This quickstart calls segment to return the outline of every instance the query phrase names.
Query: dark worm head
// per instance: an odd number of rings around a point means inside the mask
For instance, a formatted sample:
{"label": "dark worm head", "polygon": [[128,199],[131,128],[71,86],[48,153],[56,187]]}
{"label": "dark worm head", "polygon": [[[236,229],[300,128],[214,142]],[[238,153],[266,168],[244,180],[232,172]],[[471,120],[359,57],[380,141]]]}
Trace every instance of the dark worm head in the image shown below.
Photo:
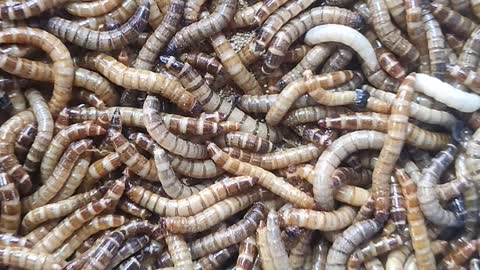
{"label": "dark worm head", "polygon": [[170,42],[167,46],[166,50],[165,51],[167,55],[175,56],[180,52],[178,52],[176,44],[174,42]]}
{"label": "dark worm head", "polygon": [[164,64],[168,67],[167,68],[173,69],[177,71],[181,71],[183,69],[184,65],[184,64],[177,60],[172,56],[160,56],[159,59],[160,63]]}
{"label": "dark worm head", "polygon": [[284,80],[280,80],[278,84],[278,88],[280,91],[284,89],[286,86],[286,82]]}
{"label": "dark worm head", "polygon": [[473,132],[463,121],[457,121],[451,130],[451,134],[454,141],[459,144],[465,143],[471,139]]}
{"label": "dark worm head", "polygon": [[357,89],[355,90],[356,96],[354,102],[355,102],[355,106],[357,109],[361,109],[365,108],[368,102],[369,96],[370,98],[370,94],[368,91],[361,89]]}

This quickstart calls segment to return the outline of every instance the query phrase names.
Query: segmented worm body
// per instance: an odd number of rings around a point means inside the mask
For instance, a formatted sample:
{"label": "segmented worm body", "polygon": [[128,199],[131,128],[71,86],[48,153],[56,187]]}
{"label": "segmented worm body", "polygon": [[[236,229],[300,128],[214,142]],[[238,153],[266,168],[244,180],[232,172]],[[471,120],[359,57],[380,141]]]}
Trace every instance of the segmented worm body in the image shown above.
{"label": "segmented worm body", "polygon": [[69,3],[65,5],[65,9],[71,14],[81,17],[92,17],[108,13],[109,12],[121,4],[121,1],[115,0],[102,0],[98,1],[94,1],[85,3]]}
{"label": "segmented worm body", "polygon": [[21,209],[20,200],[20,196],[18,191],[14,183],[8,174],[4,173],[0,173],[0,232],[10,234],[16,234],[19,228],[20,222]]}
{"label": "segmented worm body", "polygon": [[280,213],[281,222],[286,226],[296,226],[312,230],[333,231],[345,228],[352,224],[355,214],[354,208],[347,206],[343,206],[334,211],[318,211],[307,209],[288,209]]}
{"label": "segmented worm body", "polygon": [[189,53],[185,53],[180,56],[180,60],[186,62],[192,66],[198,69],[211,74],[216,75],[225,75],[225,69],[220,61],[213,57],[201,52],[191,52]]}
{"label": "segmented worm body", "polygon": [[240,132],[232,132],[226,134],[218,139],[216,140],[220,143],[231,147],[235,147],[258,153],[267,153],[273,151],[273,143],[267,140],[248,133]]}
{"label": "segmented worm body", "polygon": [[63,260],[58,259],[53,256],[48,254],[23,247],[5,247],[0,249],[0,257],[2,260],[2,264],[8,266],[21,268],[26,269],[36,269],[45,270],[49,269],[54,270],[60,270],[64,268],[67,263]]}
{"label": "segmented worm body", "polygon": [[258,2],[250,6],[245,7],[237,11],[229,25],[230,30],[231,29],[249,27],[255,26],[256,22],[254,16],[255,18],[255,13],[263,6],[263,2]]}
{"label": "segmented worm body", "polygon": [[239,254],[237,259],[236,264],[237,269],[242,270],[252,269],[254,265],[255,257],[256,257],[258,252],[257,248],[257,244],[254,236],[249,236],[244,240],[240,243],[239,250]]}
{"label": "segmented worm body", "polygon": [[262,25],[265,21],[273,13],[288,1],[289,0],[281,0],[277,1],[273,0],[269,0],[264,2],[262,6],[256,13],[255,16],[255,20],[258,25]]}
{"label": "segmented worm body", "polygon": [[401,236],[397,234],[393,234],[390,236],[386,236],[369,242],[362,246],[349,257],[347,265],[348,269],[359,269],[362,263],[370,260],[375,258],[380,255],[391,251],[396,249],[402,245],[403,241]]}

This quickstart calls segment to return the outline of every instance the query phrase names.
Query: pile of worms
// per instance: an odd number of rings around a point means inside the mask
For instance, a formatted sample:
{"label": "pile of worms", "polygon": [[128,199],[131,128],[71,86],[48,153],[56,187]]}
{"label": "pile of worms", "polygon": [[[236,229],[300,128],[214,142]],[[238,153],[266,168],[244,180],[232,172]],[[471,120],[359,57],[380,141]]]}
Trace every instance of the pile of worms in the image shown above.
{"label": "pile of worms", "polygon": [[433,270],[480,270],[480,0],[60,0],[0,0],[0,269],[73,270],[233,269],[240,270]]}

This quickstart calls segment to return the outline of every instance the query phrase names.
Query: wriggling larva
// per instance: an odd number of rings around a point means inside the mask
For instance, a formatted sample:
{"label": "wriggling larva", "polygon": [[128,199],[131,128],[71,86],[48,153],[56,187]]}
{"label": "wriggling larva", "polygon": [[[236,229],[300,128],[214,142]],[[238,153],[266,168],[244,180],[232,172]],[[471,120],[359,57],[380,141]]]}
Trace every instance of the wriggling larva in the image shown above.
{"label": "wriggling larva", "polygon": [[174,200],[162,197],[140,186],[135,186],[129,189],[126,194],[132,201],[162,216],[190,216],[198,213],[226,198],[237,194],[254,186],[256,182],[256,178],[246,177],[236,177],[219,182],[208,187],[198,193],[182,199]]}
{"label": "wriggling larva", "polygon": [[21,212],[20,197],[19,193],[12,180],[8,174],[4,173],[0,173],[0,211],[1,209],[0,218],[0,232],[3,233],[16,234],[18,230],[20,223],[20,216]]}
{"label": "wriggling larva", "polygon": [[0,257],[2,260],[2,264],[6,266],[17,267],[24,269],[54,270],[60,270],[64,268],[67,263],[63,260],[58,259],[51,255],[45,253],[22,247],[4,247],[0,249]]}
{"label": "wriggling larva", "polygon": [[176,55],[192,45],[221,31],[222,29],[227,27],[229,22],[233,17],[238,6],[237,0],[229,0],[220,2],[212,14],[178,31],[170,41],[166,49],[166,53],[169,55]]}
{"label": "wriggling larva", "polygon": [[15,154],[19,161],[23,162],[26,157],[28,150],[33,142],[37,132],[37,125],[32,123],[32,124],[27,125],[20,133],[15,143]]}
{"label": "wriggling larva", "polygon": [[406,24],[407,32],[412,42],[417,48],[420,55],[419,57],[420,61],[419,71],[421,72],[430,73],[430,63],[426,32],[424,26],[422,19],[422,10],[421,1],[417,0],[410,0],[405,2],[406,20]]}
{"label": "wriggling larva", "polygon": [[263,4],[262,2],[258,2],[256,3],[239,10],[236,12],[232,20],[229,24],[229,28],[232,29],[239,28],[255,26],[256,22],[254,18],[255,14],[261,8]]}
{"label": "wriggling larva", "polygon": [[210,143],[207,148],[211,157],[216,164],[228,172],[237,175],[247,175],[253,177],[258,177],[258,183],[284,199],[296,205],[306,208],[313,208],[314,204],[313,199],[306,194],[283,180],[285,179],[276,176],[270,172],[263,169],[238,160],[230,157],[229,155],[224,152],[214,144]]}
{"label": "wriggling larva", "polygon": [[89,202],[100,199],[102,193],[97,190],[93,190],[73,196],[68,199],[54,203],[48,204],[34,209],[30,211],[26,214],[22,220],[22,232],[26,233],[29,232],[38,225],[51,220],[68,215],[75,210]]}
{"label": "wriggling larva", "polygon": [[290,71],[283,76],[280,80],[278,84],[279,89],[282,90],[289,84],[294,81],[301,78],[304,71],[309,70],[316,70],[318,66],[324,62],[333,51],[334,46],[330,44],[320,44],[313,47],[297,65]]}
{"label": "wriggling larva", "polygon": [[51,202],[57,202],[68,198],[74,194],[76,189],[79,187],[87,173],[92,157],[92,153],[88,152],[83,154],[82,154],[75,164],[74,168],[72,170],[70,175],[63,186],[58,193],[54,198],[52,198]]}
{"label": "wriggling larva", "polygon": [[171,1],[167,12],[162,22],[155,30],[150,36],[138,54],[136,59],[133,64],[133,68],[140,69],[151,70],[154,65],[159,53],[167,43],[170,38],[174,35],[177,28],[180,22],[182,16],[185,3],[185,0],[174,0]]}
{"label": "wriggling larva", "polygon": [[60,190],[67,179],[73,167],[75,162],[79,157],[79,156],[90,148],[92,144],[92,140],[83,140],[72,143],[62,156],[58,164],[52,174],[38,190],[33,194],[27,197],[22,198],[22,211],[25,213],[31,210],[46,204],[57,195],[59,190]]}
{"label": "wriggling larva", "polygon": [[394,53],[408,62],[413,63],[417,61],[419,57],[419,53],[417,49],[406,39],[401,36],[400,30],[393,25],[390,19],[390,16],[388,12],[388,9],[384,1],[375,1],[369,0],[368,3],[369,8],[372,15],[372,24],[374,29],[382,43]]}
{"label": "wriggling larva", "polygon": [[147,19],[149,15],[149,2],[145,2],[145,4],[139,7],[135,13],[127,22],[117,29],[109,31],[98,31],[89,29],[71,21],[57,17],[49,19],[47,27],[50,32],[63,39],[90,50],[103,51],[109,51],[121,48],[134,40],[135,37],[142,32],[147,24]]}
{"label": "wriggling larva", "polygon": [[92,29],[98,29],[102,25],[104,25],[110,20],[117,22],[118,24],[122,24],[128,20],[135,12],[138,6],[135,0],[124,0],[120,6],[107,14],[102,15],[95,17],[84,18],[80,20],[74,21],[82,26]]}
{"label": "wriggling larva", "polygon": [[292,269],[289,262],[288,258],[288,254],[284,245],[281,238],[281,234],[279,217],[276,211],[273,209],[268,213],[267,222],[267,238],[269,247],[271,251],[272,262],[276,269]]}
{"label": "wriggling larva", "polygon": [[348,256],[363,242],[369,239],[377,232],[381,229],[381,225],[375,220],[370,219],[364,221],[358,222],[352,225],[345,230],[342,235],[336,238],[329,251],[327,257],[326,267],[329,269],[346,269]]}
{"label": "wriggling larva", "polygon": [[[248,95],[242,95],[238,101],[238,105],[243,111],[257,113],[267,113],[273,104],[277,102],[279,94],[271,94],[267,95],[254,96]],[[298,109],[299,108],[305,108],[305,107],[317,105],[316,101],[308,95],[304,95],[300,97],[292,104],[292,108]]]}
{"label": "wriggling larva", "polygon": [[252,269],[254,264],[254,261],[257,255],[257,244],[254,236],[249,236],[244,240],[240,243],[239,250],[239,254],[236,263],[236,268],[239,270],[245,270]]}
{"label": "wriggling larva", "polygon": [[0,43],[11,43],[30,44],[39,47],[48,53],[53,62],[54,82],[54,87],[51,99],[48,104],[52,114],[55,115],[63,109],[70,100],[74,74],[73,62],[69,52],[63,43],[58,38],[47,32],[39,29],[27,28],[11,28],[4,31],[0,32]]}
{"label": "wriggling larva", "polygon": [[112,269],[118,265],[123,261],[136,253],[146,246],[150,241],[149,237],[145,235],[141,236],[140,236],[132,238],[126,241],[123,247],[119,249],[118,253],[113,257],[108,267],[107,266],[107,270],[111,270]]}
{"label": "wriggling larva", "polygon": [[320,72],[321,73],[325,73],[339,71],[344,69],[350,62],[353,56],[353,52],[350,48],[340,45],[342,46],[338,46],[336,51],[331,54],[331,55],[324,64]]}
{"label": "wriggling larva", "polygon": [[255,16],[255,20],[257,25],[261,25],[264,23],[267,18],[284,4],[289,0],[267,0],[260,9],[256,12]]}
{"label": "wriggling larva", "polygon": [[422,179],[417,183],[418,187],[417,191],[421,209],[427,219],[437,225],[450,226],[458,225],[459,223],[454,213],[442,208],[433,187],[437,184],[440,176],[448,164],[450,164],[453,160],[457,150],[454,145],[448,145],[446,149],[442,151],[432,160],[432,164],[424,170]]}
{"label": "wriggling larva", "polygon": [[478,187],[476,183],[471,183],[470,175],[468,172],[466,159],[467,159],[466,155],[463,153],[456,158],[455,165],[457,179],[463,179],[469,181],[469,185],[467,189],[463,193],[467,215],[465,223],[465,229],[464,238],[469,239],[473,239],[477,232],[477,224],[479,219],[478,214],[479,210],[478,205],[478,200],[479,198],[477,193]]}
{"label": "wriggling larva", "polygon": [[422,18],[426,34],[428,41],[427,43],[430,62],[430,74],[436,78],[443,79],[446,72],[446,64],[447,60],[446,45],[445,38],[440,27],[438,23],[430,12],[425,9],[422,13]]}
{"label": "wriggling larva", "polygon": [[[24,93],[20,91],[20,89],[15,86],[11,88],[7,88],[6,92],[9,99],[12,105],[12,113],[14,113],[15,114],[25,110],[26,108],[26,100],[23,94]],[[0,76],[0,88],[2,79]],[[1,87],[4,89],[6,88]]]}
{"label": "wriggling larva", "polygon": [[409,227],[409,232],[416,258],[419,269],[435,269],[435,259],[433,255],[429,238],[427,234],[427,230],[423,214],[419,206],[417,195],[417,190],[416,186],[407,175],[403,169],[396,169],[395,175],[402,189],[402,192],[405,197],[407,213],[407,219]]}
{"label": "wriggling larva", "polygon": [[347,265],[348,269],[360,269],[362,263],[378,256],[386,253],[396,249],[405,243],[402,239],[400,235],[396,234],[391,234],[393,235],[383,237],[369,242],[362,246],[349,257]]}
{"label": "wriggling larva", "polygon": [[179,269],[192,270],[193,266],[192,257],[187,245],[182,235],[176,234],[171,234],[173,235],[166,236],[165,240],[170,254],[171,254],[171,259],[174,265],[174,269]]}
{"label": "wriggling larva", "polygon": [[279,123],[293,103],[297,99],[302,95],[308,92],[317,102],[323,105],[336,106],[350,104],[354,103],[355,96],[355,92],[337,93],[326,92],[324,89],[337,86],[353,78],[354,74],[352,71],[344,71],[329,73],[321,75],[313,76],[311,71],[306,71],[304,74],[304,79],[300,79],[288,85],[279,95],[276,102],[269,110],[265,118],[268,124],[275,125]]}
{"label": "wriggling larva", "polygon": [[121,211],[130,215],[144,220],[149,218],[152,214],[151,212],[146,209],[127,199],[123,199],[119,202],[118,206]]}
{"label": "wriggling larva", "polygon": [[258,227],[256,237],[256,241],[258,249],[258,254],[257,258],[261,259],[260,260],[262,269],[267,270],[274,270],[275,268],[273,264],[272,257],[272,252],[268,244],[267,235],[267,229],[264,222],[262,221],[261,221]]}
{"label": "wriggling larva", "polygon": [[467,143],[466,152],[466,164],[468,172],[472,180],[476,183],[478,188],[478,182],[480,179],[480,161],[479,157],[480,145],[480,131],[478,128],[475,133],[473,135],[471,140]]}
{"label": "wriggling larva", "polygon": [[379,64],[382,68],[384,70],[391,76],[396,79],[403,79],[406,75],[406,70],[397,59],[395,55],[385,48],[382,43],[378,40],[377,36],[371,31],[367,31],[366,35],[373,47],[378,58]]}
{"label": "wriggling larva", "polygon": [[231,103],[223,99],[207,85],[201,76],[187,63],[184,64],[174,60],[171,65],[167,65],[167,67],[174,71],[179,78],[184,87],[189,91],[197,98],[202,107],[203,111],[209,113],[218,112],[224,115],[227,121],[239,122],[240,126],[240,131],[244,131],[260,137],[264,138],[273,142],[277,142],[280,138],[278,131],[257,120],[247,115]]}
{"label": "wriggling larva", "polygon": [[180,60],[186,62],[192,66],[205,72],[215,75],[225,75],[225,70],[221,62],[214,57],[213,57],[201,52],[192,52],[190,53],[185,53],[180,56]]}
{"label": "wriggling larva", "polygon": [[322,209],[329,210],[333,209],[333,201],[326,199],[323,195],[330,185],[330,179],[335,169],[339,165],[341,161],[349,155],[357,151],[365,149],[378,149],[382,147],[385,138],[385,134],[374,131],[356,131],[340,137],[336,140],[328,147],[324,151],[318,160],[312,175],[314,189],[313,189],[317,205]]}
{"label": "wriggling larva", "polygon": [[[388,115],[383,114],[366,112],[366,113],[345,114],[341,114],[337,117],[327,117],[319,121],[319,126],[326,128],[356,130],[369,129],[386,132],[388,128]],[[450,136],[447,134],[431,132],[420,128],[408,122],[407,129],[406,142],[420,148],[430,150],[439,150],[444,148],[450,141]]]}
{"label": "wriggling larva", "polygon": [[480,56],[478,52],[478,48],[480,45],[480,30],[478,27],[470,36],[465,43],[463,47],[463,49],[458,59],[457,64],[463,68],[465,68],[469,70],[475,70],[479,60]]}
{"label": "wriggling larva", "polygon": [[110,173],[114,171],[118,168],[123,164],[122,160],[119,153],[115,152],[116,153],[111,153],[104,157],[96,161],[89,166],[87,173],[80,187],[81,190],[88,190],[93,187],[94,184],[100,179],[107,176]]}
{"label": "wriggling larva", "polygon": [[[310,6],[314,1],[310,0],[303,0],[299,1],[290,1],[288,2],[277,10],[270,16],[264,18],[266,19],[264,23],[258,25],[262,25],[262,26],[257,37],[255,51],[260,52],[264,50],[267,47],[274,36],[284,24],[304,10]],[[280,2],[278,1],[270,1],[273,2]]]}
{"label": "wriggling larva", "polygon": [[246,94],[253,95],[259,95],[263,93],[261,86],[255,78],[247,69],[233,49],[223,33],[219,33],[211,36],[211,43],[216,53],[223,65],[227,74],[229,74],[232,79]]}
{"label": "wriggling larva", "polygon": [[24,165],[25,170],[32,172],[36,170],[53,137],[53,128],[54,128],[52,115],[51,115],[49,110],[47,104],[41,95],[39,91],[32,89],[26,91],[26,96],[32,108],[34,114],[38,123],[38,130],[37,134],[29,151],[26,158]]}
{"label": "wriggling larva", "polygon": [[332,117],[337,116],[343,113],[346,113],[350,111],[348,108],[339,106],[332,107],[330,106],[314,106],[308,107],[293,110],[286,115],[281,123],[287,126],[295,126],[295,125],[308,123],[318,121],[326,117]]}
{"label": "wriggling larva", "polygon": [[103,109],[107,108],[106,107],[105,103],[98,96],[93,93],[89,92],[85,90],[80,90],[76,92],[75,93],[75,98],[80,102],[85,103],[96,108]]}
{"label": "wriggling larva", "polygon": [[432,13],[439,22],[441,24],[450,29],[457,36],[461,38],[468,38],[478,26],[477,24],[468,18],[463,16],[457,12],[439,3],[433,2],[430,6]]}
{"label": "wriggling larva", "polygon": [[267,198],[269,193],[261,189],[252,189],[245,193],[225,199],[215,204],[201,212],[195,215],[186,217],[168,217],[164,218],[167,230],[168,231],[174,233],[191,233],[203,231],[219,223],[249,206],[259,200]]}
{"label": "wriggling larva", "polygon": [[273,151],[273,143],[267,140],[248,133],[242,132],[230,132],[232,133],[227,133],[223,136],[217,138],[216,141],[221,145],[226,145],[231,147],[235,147],[247,150],[254,152],[263,153],[267,153]]}
{"label": "wriggling larva", "polygon": [[223,230],[216,232],[194,241],[190,245],[190,251],[191,249],[193,259],[199,258],[245,240],[249,236],[254,234],[260,221],[265,219],[267,210],[261,203],[258,203],[253,205],[243,218],[243,219],[231,226]]}
{"label": "wriggling larva", "polygon": [[406,204],[404,195],[402,193],[401,188],[398,183],[395,177],[391,177],[390,181],[391,187],[390,197],[391,201],[391,205],[390,214],[394,224],[398,232],[403,235],[405,232],[406,226]]}
{"label": "wriggling larva", "polygon": [[307,54],[312,48],[307,45],[304,44],[300,45],[292,46],[286,53],[284,62],[287,63],[292,64],[296,64],[300,62]]}
{"label": "wriggling larva", "polygon": [[81,244],[91,236],[98,232],[112,228],[118,227],[124,224],[128,220],[125,217],[116,215],[105,215],[93,218],[89,223],[84,225],[70,237],[70,239],[55,251],[53,254],[58,257],[64,259],[68,258]]}
{"label": "wriggling larva", "polygon": [[31,190],[32,185],[30,177],[23,167],[19,163],[14,154],[14,146],[15,139],[24,127],[35,122],[34,114],[30,111],[24,111],[15,115],[6,121],[0,128],[0,165],[6,173],[7,172],[17,184],[22,195],[26,194]]}
{"label": "wriggling larva", "polygon": [[477,248],[477,240],[471,240],[466,243],[457,250],[450,253],[442,259],[441,263],[439,266],[440,269],[457,269],[461,266],[476,252]]}
{"label": "wriggling larva", "polygon": [[[307,11],[301,14],[282,27],[278,33],[275,36],[267,52],[266,59],[262,67],[262,71],[267,74],[271,73],[275,69],[279,67],[288,48],[298,37],[315,26],[323,24],[340,24],[358,29],[363,23],[363,21],[359,15],[343,8],[331,7],[319,7]],[[307,42],[307,45],[314,45]]]}
{"label": "wriggling larva", "polygon": [[459,82],[468,87],[473,91],[477,92],[475,93],[480,93],[480,77],[477,72],[463,68],[459,67],[461,66],[455,65],[457,66],[447,66],[447,70],[451,76]]}
{"label": "wriggling larva", "polygon": [[[411,117],[426,123],[444,126],[445,128],[450,128],[455,124],[456,120],[455,116],[447,112],[428,108],[417,103],[412,102],[410,106],[410,111]],[[372,87],[365,84],[362,88],[370,93],[370,95],[378,98],[390,104],[392,104],[395,97],[394,93],[389,93]]]}
{"label": "wriggling larva", "polygon": [[415,79],[415,73],[409,75],[405,78],[400,86],[396,97],[392,104],[391,114],[388,121],[387,135],[372,175],[372,193],[375,199],[375,206],[376,210],[375,215],[379,220],[384,220],[388,217],[390,202],[389,196],[390,194],[390,176],[402,150],[406,137],[408,129],[408,120],[410,113],[410,104],[413,98]]}
{"label": "wriggling larva", "polygon": [[109,12],[120,5],[122,1],[116,0],[98,0],[100,1],[95,1],[84,3],[69,3],[64,6],[67,12],[73,15],[81,17],[90,17],[97,16],[105,14]]}
{"label": "wriggling larva", "polygon": [[100,136],[105,134],[107,132],[103,128],[98,125],[91,123],[81,123],[77,124],[71,125],[67,128],[60,131],[52,140],[42,160],[41,165],[41,179],[45,181],[51,174],[54,170],[61,155],[71,142],[82,139],[92,136]]}
{"label": "wriggling larva", "polygon": [[267,170],[272,170],[276,169],[285,168],[289,166],[304,163],[316,159],[320,155],[322,150],[313,144],[308,144],[297,147],[266,154],[249,153],[234,148],[230,148],[224,152],[226,152],[232,157],[244,162],[257,166],[261,167]]}
{"label": "wriggling larva", "polygon": [[342,229],[352,224],[355,216],[355,211],[353,207],[347,206],[343,206],[333,211],[318,211],[307,209],[288,209],[280,213],[280,217],[282,226],[296,226],[312,230],[331,231]]}

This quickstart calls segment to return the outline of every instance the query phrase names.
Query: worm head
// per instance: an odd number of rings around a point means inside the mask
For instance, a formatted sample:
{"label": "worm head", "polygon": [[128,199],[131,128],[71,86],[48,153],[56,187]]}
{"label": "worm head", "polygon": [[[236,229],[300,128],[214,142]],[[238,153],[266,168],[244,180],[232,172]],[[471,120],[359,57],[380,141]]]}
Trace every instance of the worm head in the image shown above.
{"label": "worm head", "polygon": [[184,64],[177,60],[172,56],[160,56],[159,59],[160,63],[164,64],[168,67],[166,68],[170,68],[176,71],[181,71],[184,66]]}
{"label": "worm head", "polygon": [[356,89],[355,92],[356,94],[354,102],[355,102],[355,107],[358,109],[362,109],[366,107],[370,94],[368,91],[361,89]]}
{"label": "worm head", "polygon": [[453,127],[452,126],[451,133],[452,137],[455,142],[462,145],[463,144],[467,142],[471,139],[473,132],[463,121],[457,121]]}

